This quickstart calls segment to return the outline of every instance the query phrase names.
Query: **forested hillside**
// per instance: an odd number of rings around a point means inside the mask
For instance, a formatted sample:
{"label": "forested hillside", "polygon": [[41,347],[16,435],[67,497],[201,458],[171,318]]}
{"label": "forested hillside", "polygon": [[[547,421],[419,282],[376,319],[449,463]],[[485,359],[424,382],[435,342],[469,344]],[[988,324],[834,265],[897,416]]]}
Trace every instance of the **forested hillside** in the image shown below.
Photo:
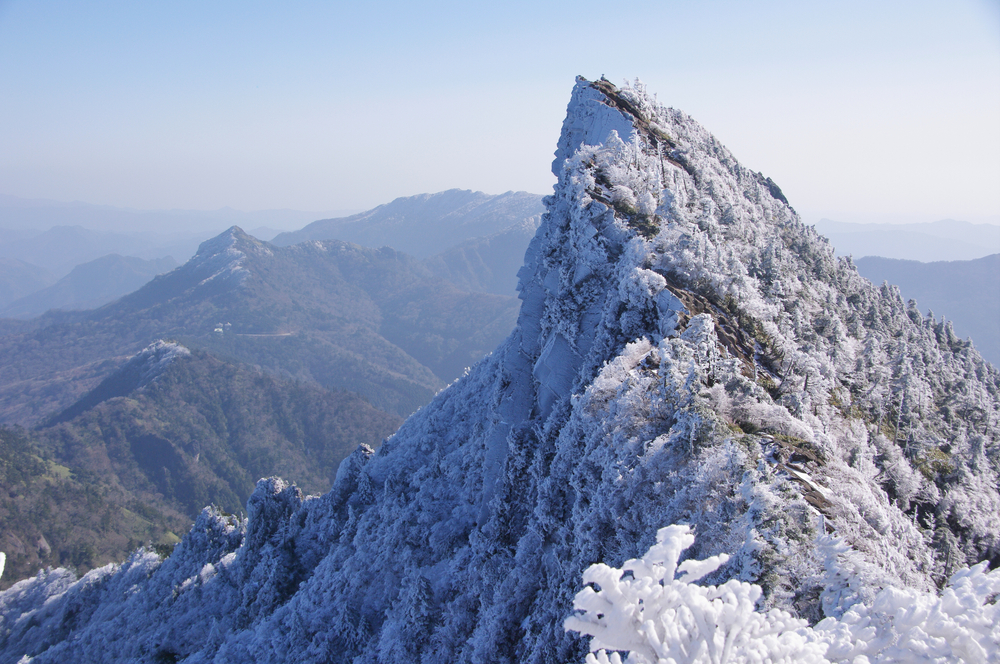
{"label": "forested hillside", "polygon": [[5,495],[0,511],[0,549],[7,553],[4,587],[46,565],[72,566],[80,572],[123,558],[139,545],[172,545],[207,504],[233,513],[242,512],[258,478],[275,473],[296,477],[305,490],[319,494],[331,488],[339,462],[361,444],[375,448],[399,426],[400,418],[381,412],[353,393],[325,390],[312,383],[283,381],[261,372],[222,362],[201,351],[190,351],[176,344],[159,342],[144,350],[63,413],[35,430],[1,429]]}

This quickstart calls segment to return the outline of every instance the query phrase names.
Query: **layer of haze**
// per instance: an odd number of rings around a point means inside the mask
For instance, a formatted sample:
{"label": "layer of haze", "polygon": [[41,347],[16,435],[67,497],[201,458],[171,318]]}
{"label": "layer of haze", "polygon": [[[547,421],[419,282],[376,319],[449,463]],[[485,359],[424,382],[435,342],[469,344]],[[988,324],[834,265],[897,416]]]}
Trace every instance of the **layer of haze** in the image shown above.
{"label": "layer of haze", "polygon": [[917,222],[948,218],[1000,224],[1000,10],[995,0],[855,2],[437,2],[157,3],[0,0],[0,194],[149,209],[365,209],[404,195],[458,187],[496,193],[508,190],[551,191],[550,161],[574,77],[641,78],[660,100],[688,112],[715,133],[748,166],[774,178],[808,222],[827,217],[849,222]]}

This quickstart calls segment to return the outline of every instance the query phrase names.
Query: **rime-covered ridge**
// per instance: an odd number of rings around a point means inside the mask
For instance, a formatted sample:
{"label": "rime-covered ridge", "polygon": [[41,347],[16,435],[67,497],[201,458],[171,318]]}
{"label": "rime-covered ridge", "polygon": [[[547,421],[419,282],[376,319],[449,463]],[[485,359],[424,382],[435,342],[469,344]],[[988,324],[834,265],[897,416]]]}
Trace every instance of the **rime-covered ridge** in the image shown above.
{"label": "rime-covered ridge", "polygon": [[[377,453],[361,448],[343,464],[331,492],[308,498],[276,478],[260,481],[244,521],[207,509],[169,559],[140,551],[124,564],[96,570],[77,581],[64,570],[47,571],[0,594],[0,640],[4,661],[143,661],[576,662],[587,652],[579,637],[562,629],[584,568],[599,560],[616,566],[648,549],[660,526],[689,523],[699,536],[690,556],[731,555],[713,579],[736,578],[762,585],[767,603],[815,622],[890,584],[931,589],[961,565],[1000,558],[998,406],[999,373],[945,325],[923,317],[889,286],[874,287],[797,216],[773,181],[740,165],[719,142],[685,114],[658,105],[641,89],[579,79],[573,92],[553,166],[559,180],[519,276],[522,305],[517,328],[499,348],[410,419]],[[830,546],[830,532],[850,547]]]}

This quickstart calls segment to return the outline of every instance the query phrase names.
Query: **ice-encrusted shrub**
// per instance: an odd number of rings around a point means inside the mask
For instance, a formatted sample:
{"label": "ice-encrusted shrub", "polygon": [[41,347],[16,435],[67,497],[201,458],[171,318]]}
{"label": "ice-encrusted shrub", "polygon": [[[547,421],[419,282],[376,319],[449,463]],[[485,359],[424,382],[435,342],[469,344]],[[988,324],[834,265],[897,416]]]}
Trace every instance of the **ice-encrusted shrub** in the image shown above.
{"label": "ice-encrusted shrub", "polygon": [[[988,573],[986,562],[956,572],[941,595],[908,588],[885,588],[868,603],[857,603],[837,618],[830,616],[811,628],[806,622],[776,608],[765,613],[755,610],[762,591],[758,585],[732,580],[717,586],[694,583],[724,565],[728,558],[724,553],[701,561],[690,559],[678,564],[681,553],[695,542],[689,526],[674,525],[658,530],[656,544],[640,559],[627,560],[620,570],[600,563],[589,566],[582,577],[587,586],[575,597],[574,608],[579,612],[565,619],[565,629],[592,636],[587,664],[622,664],[621,652],[627,652],[626,664],[700,664],[804,662],[850,662],[860,664],[899,662],[966,662],[982,664],[1000,659],[1000,569]],[[843,553],[843,545],[834,541],[830,549]]]}
{"label": "ice-encrusted shrub", "polygon": [[677,565],[681,553],[692,545],[695,539],[688,526],[674,525],[658,530],[657,541],[642,558],[626,561],[620,570],[600,563],[591,566],[584,572],[583,581],[599,588],[586,587],[575,597],[574,608],[583,612],[565,619],[565,628],[592,636],[587,664],[621,664],[620,654],[606,651],[628,651],[627,664],[665,664],[743,662],[826,662],[823,654],[827,646],[808,626],[806,622],[776,608],[762,614],[754,608],[763,591],[758,586],[733,579],[719,586],[700,586],[695,583],[727,562],[729,556],[722,554],[700,561],[691,559]]}

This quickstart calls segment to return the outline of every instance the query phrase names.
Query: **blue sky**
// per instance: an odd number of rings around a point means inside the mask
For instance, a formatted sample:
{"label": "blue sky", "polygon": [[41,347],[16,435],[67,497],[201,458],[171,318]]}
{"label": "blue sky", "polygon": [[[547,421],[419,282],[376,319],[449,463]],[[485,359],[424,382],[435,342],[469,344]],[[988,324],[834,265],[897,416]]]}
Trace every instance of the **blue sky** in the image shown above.
{"label": "blue sky", "polygon": [[844,221],[930,221],[947,217],[1000,224],[1000,4],[995,0],[953,0],[949,2],[506,2],[344,3],[19,1],[0,0],[0,194],[141,208],[363,209],[406,195],[458,187],[497,193],[512,189],[548,193],[554,180],[548,170],[574,77],[641,78],[661,101],[690,113],[725,143],[745,165],[773,177],[808,223],[826,217]]}

